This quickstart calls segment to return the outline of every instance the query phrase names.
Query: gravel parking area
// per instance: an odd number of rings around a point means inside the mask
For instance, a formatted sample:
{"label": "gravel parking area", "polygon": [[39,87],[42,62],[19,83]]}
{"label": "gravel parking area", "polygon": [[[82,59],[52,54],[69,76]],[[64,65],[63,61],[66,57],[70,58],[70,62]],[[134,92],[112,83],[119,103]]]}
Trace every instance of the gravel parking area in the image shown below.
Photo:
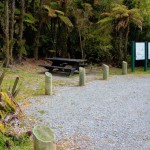
{"label": "gravel parking area", "polygon": [[54,132],[55,132],[58,143],[63,137],[72,140],[75,144],[69,149],[76,150],[76,149],[83,150],[150,150],[150,75],[129,75],[125,76],[119,75],[121,76],[112,76],[108,81],[100,80],[96,80],[89,83],[83,87],[74,86],[66,87],[62,87],[57,90],[53,96],[42,96],[30,99],[31,107],[27,108],[25,111],[26,114],[32,116],[37,119],[36,124],[47,125],[53,128]]}

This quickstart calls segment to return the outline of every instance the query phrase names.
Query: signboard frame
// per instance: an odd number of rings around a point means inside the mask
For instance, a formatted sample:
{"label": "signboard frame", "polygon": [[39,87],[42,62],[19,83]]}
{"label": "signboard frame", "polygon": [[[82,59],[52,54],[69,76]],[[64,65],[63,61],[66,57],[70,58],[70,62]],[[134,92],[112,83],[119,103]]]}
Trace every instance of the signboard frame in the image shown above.
{"label": "signboard frame", "polygon": [[[131,59],[131,71],[134,72],[135,66],[135,61],[144,61],[144,71],[147,71],[147,67],[148,57],[148,42],[137,42],[132,41],[132,49],[131,50],[132,54]],[[144,52],[143,56],[141,55],[142,56],[138,56],[138,59],[136,59],[137,57],[136,58],[137,54],[136,56],[137,52],[137,46],[136,45],[140,43],[144,44],[142,43],[144,43],[145,46],[142,48],[144,48]],[[139,53],[139,55],[142,53],[138,51]],[[140,49],[142,47],[139,47],[139,51]],[[144,56],[145,53],[145,58]],[[150,53],[150,50],[149,51]]]}

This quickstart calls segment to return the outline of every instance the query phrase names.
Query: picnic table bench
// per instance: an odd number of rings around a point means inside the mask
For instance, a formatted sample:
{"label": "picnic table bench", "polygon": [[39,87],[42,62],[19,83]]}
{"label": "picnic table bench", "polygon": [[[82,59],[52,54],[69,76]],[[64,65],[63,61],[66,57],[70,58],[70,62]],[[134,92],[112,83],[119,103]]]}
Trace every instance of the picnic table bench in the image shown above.
{"label": "picnic table bench", "polygon": [[57,69],[64,72],[69,72],[69,75],[73,75],[76,70],[80,71],[79,70],[79,67],[84,67],[85,65],[86,60],[84,59],[74,59],[62,58],[58,58],[54,57],[56,58],[47,58],[45,59],[52,62],[52,65],[42,64],[44,65],[40,65],[38,66],[44,67],[50,71],[50,72],[54,70],[55,69]]}

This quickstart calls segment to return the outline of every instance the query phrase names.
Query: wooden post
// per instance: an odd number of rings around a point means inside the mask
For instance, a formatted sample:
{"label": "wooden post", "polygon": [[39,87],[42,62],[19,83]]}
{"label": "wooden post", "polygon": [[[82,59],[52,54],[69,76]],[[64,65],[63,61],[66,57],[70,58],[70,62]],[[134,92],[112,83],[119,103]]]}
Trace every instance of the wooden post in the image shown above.
{"label": "wooden post", "polygon": [[123,61],[122,64],[122,75],[126,75],[127,73],[127,62]]}
{"label": "wooden post", "polygon": [[79,86],[84,86],[86,81],[86,73],[85,68],[81,67],[79,69]]}
{"label": "wooden post", "polygon": [[52,95],[52,74],[48,72],[45,72],[45,95]]}
{"label": "wooden post", "polygon": [[104,64],[103,65],[103,80],[107,80],[109,76],[109,66]]}
{"label": "wooden post", "polygon": [[49,128],[44,126],[36,126],[35,128],[34,126],[33,132],[34,148],[34,150],[56,150],[56,145],[54,132]]}

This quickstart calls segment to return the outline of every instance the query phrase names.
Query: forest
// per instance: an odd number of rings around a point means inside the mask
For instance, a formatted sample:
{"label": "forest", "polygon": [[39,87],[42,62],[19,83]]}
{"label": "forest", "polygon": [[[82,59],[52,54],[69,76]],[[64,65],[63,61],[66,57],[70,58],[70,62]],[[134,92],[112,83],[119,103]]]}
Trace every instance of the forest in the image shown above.
{"label": "forest", "polygon": [[50,57],[79,58],[84,58],[93,63],[99,63],[106,62],[118,66],[123,59],[130,62],[131,54],[131,41],[149,41],[150,37],[150,1],[148,0],[107,0],[10,0],[5,0],[0,2],[0,59],[3,60],[3,66],[8,68],[10,64],[21,63],[23,59],[28,58],[40,59],[41,58]]}
{"label": "forest", "polygon": [[[45,113],[48,117],[47,113],[51,108],[41,110],[42,107],[37,108],[32,106],[47,104],[51,99],[46,102],[36,98],[36,103],[31,103],[28,99],[34,96],[43,96],[45,85],[45,76],[40,72],[44,70],[36,70],[39,66],[38,62],[45,63],[45,58],[52,57],[86,59],[89,64],[93,64],[86,70],[89,74],[88,79],[89,83],[100,78],[96,76],[103,73],[100,65],[104,64],[108,68],[105,74],[109,75],[109,65],[111,69],[110,74],[120,74],[122,61],[126,61],[126,71],[127,69],[127,63],[131,65],[131,46],[132,41],[150,41],[150,0],[0,0],[0,63],[1,67],[0,84],[0,150],[5,148],[14,150],[18,149],[27,150],[33,149],[33,142],[30,137],[33,132],[29,130],[37,121],[41,122],[44,120],[33,116],[26,116],[22,110],[29,108],[34,108],[41,118]],[[135,75],[129,80],[125,79],[115,86],[116,81],[120,81],[120,76],[109,87],[106,91],[103,83],[93,86],[89,93],[85,94],[88,98],[84,98],[91,101],[82,101],[79,96],[71,100],[74,97],[69,97],[68,105],[64,105],[65,108],[58,109],[68,113],[67,109],[80,112],[76,107],[79,102],[89,103],[88,111],[92,109],[94,105],[96,106],[95,110],[103,104],[99,99],[103,100],[104,104],[108,106],[100,116],[96,114],[95,122],[97,122],[97,115],[101,117],[110,116],[112,106],[117,106],[116,96],[118,99],[118,108],[113,109],[112,114],[117,111],[123,106],[121,113],[115,115],[120,117],[123,113],[128,115],[119,118],[129,118],[129,124],[133,119],[134,126],[139,126],[139,136],[135,131],[136,135],[129,129],[130,134],[134,134],[133,141],[137,140],[137,145],[143,143],[136,138],[139,137],[144,140],[143,144],[149,143],[146,140],[148,132],[140,128],[141,124],[147,129],[147,119],[139,121],[140,125],[136,123],[137,118],[143,118],[143,114],[147,114],[148,107],[147,106],[149,98],[142,99],[142,93],[149,93],[148,85],[148,81],[141,75],[139,82]],[[79,77],[75,75],[74,78],[70,77],[66,78],[60,77],[54,78],[53,85],[57,87],[65,87],[69,85],[77,87],[76,79]],[[94,96],[96,90],[92,93],[93,87],[104,90],[104,94],[98,91],[102,95]],[[107,94],[114,99],[108,104],[109,100],[101,96],[106,95],[109,91],[112,95]],[[125,125],[122,129],[121,135],[128,134],[125,130],[128,124],[125,121]],[[63,125],[55,122],[58,130],[63,129]],[[121,99],[127,103],[131,99],[132,104],[131,106],[126,103],[120,103]],[[129,107],[132,111],[135,105],[136,114],[131,113]],[[27,61],[28,68],[23,64],[25,59],[30,61]],[[61,97],[55,90],[53,96]],[[116,130],[118,127],[118,122],[124,123],[124,121],[117,121]],[[82,74],[85,81],[85,69]],[[57,103],[53,106],[61,106],[61,103]],[[94,130],[100,128],[100,123],[99,127],[95,125]],[[58,119],[63,119],[57,114],[55,113]],[[66,102],[62,99],[55,102]],[[120,136],[121,142],[126,140]],[[15,98],[22,89],[20,96]],[[106,139],[105,144],[112,140]],[[98,97],[98,101],[91,99]],[[115,94],[112,92],[118,87]],[[121,95],[123,90],[128,90]],[[73,101],[78,98],[81,101]],[[135,116],[136,118],[131,118],[128,116]],[[58,142],[57,146],[63,144]],[[72,130],[69,129],[66,133],[68,133]],[[65,68],[70,70],[75,68]],[[115,99],[115,104],[111,104]],[[103,120],[103,118],[99,118],[98,120]],[[74,117],[73,114],[69,119]],[[143,112],[144,108],[147,112]],[[123,110],[127,110],[126,114]],[[122,90],[119,95],[119,90]],[[134,97],[139,97],[137,100]],[[94,102],[98,103],[91,105]],[[106,123],[109,120],[106,118]],[[132,92],[134,95],[130,96]],[[125,109],[127,105],[129,108]],[[88,144],[91,142],[87,140]],[[116,144],[112,143],[111,146]],[[137,94],[135,92],[137,88]],[[83,92],[81,90],[79,94]],[[142,109],[140,110],[140,104]],[[64,119],[62,122],[66,122]],[[128,85],[123,84],[128,83]],[[134,101],[136,100],[138,104]],[[81,129],[83,129],[83,124]],[[124,142],[123,145],[126,146]],[[92,95],[93,97],[89,98]],[[80,70],[79,75],[80,78]]]}

